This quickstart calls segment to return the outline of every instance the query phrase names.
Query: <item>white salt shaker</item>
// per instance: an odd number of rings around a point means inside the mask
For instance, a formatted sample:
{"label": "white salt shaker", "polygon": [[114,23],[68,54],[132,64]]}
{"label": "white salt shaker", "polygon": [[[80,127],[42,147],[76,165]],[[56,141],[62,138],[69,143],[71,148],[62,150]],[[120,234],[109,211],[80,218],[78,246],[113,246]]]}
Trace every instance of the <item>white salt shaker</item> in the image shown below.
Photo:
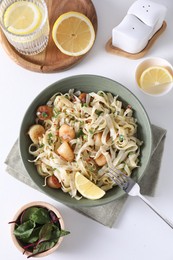
{"label": "white salt shaker", "polygon": [[129,9],[126,15],[119,25],[112,29],[112,45],[125,51],[131,53],[137,53],[143,50],[146,46],[148,42],[153,36],[161,27],[165,18],[166,12],[167,10],[165,6],[148,0],[137,0]]}

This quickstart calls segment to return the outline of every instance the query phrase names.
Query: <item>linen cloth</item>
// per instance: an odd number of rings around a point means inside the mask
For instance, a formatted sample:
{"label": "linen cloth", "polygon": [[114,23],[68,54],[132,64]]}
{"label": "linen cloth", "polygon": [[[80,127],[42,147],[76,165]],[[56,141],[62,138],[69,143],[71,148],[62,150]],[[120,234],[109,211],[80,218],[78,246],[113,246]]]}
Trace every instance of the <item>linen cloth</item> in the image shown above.
{"label": "linen cloth", "polygon": [[[152,157],[149,165],[147,169],[139,183],[141,188],[141,192],[143,195],[154,196],[159,175],[159,171],[161,163],[161,160],[164,148],[164,143],[166,135],[166,130],[154,125],[152,125],[153,140],[153,144]],[[108,227],[112,227],[117,219],[127,199],[128,195],[124,194],[125,195],[119,198],[112,202],[101,206],[92,207],[88,207],[74,208],[73,209],[79,212]],[[6,171],[12,176],[35,189],[36,189],[42,192],[32,180],[25,169],[21,160],[18,145],[18,140],[17,140],[8,155],[5,162],[7,166]]]}

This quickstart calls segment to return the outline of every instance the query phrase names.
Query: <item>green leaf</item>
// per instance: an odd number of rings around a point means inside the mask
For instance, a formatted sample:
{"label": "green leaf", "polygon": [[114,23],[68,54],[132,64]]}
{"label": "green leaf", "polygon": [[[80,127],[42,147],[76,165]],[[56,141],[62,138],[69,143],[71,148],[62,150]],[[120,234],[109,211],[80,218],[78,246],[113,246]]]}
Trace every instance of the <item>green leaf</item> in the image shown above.
{"label": "green leaf", "polygon": [[57,242],[59,238],[61,235],[61,231],[57,225],[53,225],[53,230],[51,236],[51,240],[52,240]]}
{"label": "green leaf", "polygon": [[23,212],[23,213],[21,217],[21,223],[25,222],[32,219],[31,217],[33,213],[34,214],[39,208],[37,207],[31,207],[27,209]]}
{"label": "green leaf", "polygon": [[68,231],[63,230],[59,229],[55,224],[53,227],[53,231],[51,236],[51,240],[53,240],[57,242],[60,237],[70,234],[70,232]]}
{"label": "green leaf", "polygon": [[22,242],[30,244],[31,243],[33,243],[39,240],[39,234],[41,229],[41,225],[40,227],[35,228],[29,237],[25,239],[22,239]]}
{"label": "green leaf", "polygon": [[46,251],[53,247],[54,247],[55,243],[56,242],[50,241],[47,241],[43,242],[37,245],[33,251],[33,255],[39,253]]}
{"label": "green leaf", "polygon": [[53,230],[53,224],[51,223],[47,223],[43,225],[39,233],[39,240],[40,242],[48,240],[51,238],[52,228]]}
{"label": "green leaf", "polygon": [[49,214],[47,209],[43,208],[38,208],[38,210],[34,212],[33,213],[30,217],[31,220],[38,224],[44,224],[50,222],[50,219]]}
{"label": "green leaf", "polygon": [[14,231],[15,232],[13,232],[16,237],[22,240],[23,239],[29,238],[29,237],[33,231],[35,227],[35,223],[33,221],[29,220],[25,222],[18,226]]}
{"label": "green leaf", "polygon": [[69,234],[70,234],[70,232],[65,230],[61,230],[60,233],[60,237],[65,236]]}

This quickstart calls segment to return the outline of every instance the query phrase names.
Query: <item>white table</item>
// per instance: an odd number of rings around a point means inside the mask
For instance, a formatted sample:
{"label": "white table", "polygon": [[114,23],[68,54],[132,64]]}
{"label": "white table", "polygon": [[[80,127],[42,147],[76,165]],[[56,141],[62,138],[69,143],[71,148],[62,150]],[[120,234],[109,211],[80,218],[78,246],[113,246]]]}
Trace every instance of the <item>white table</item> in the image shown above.
{"label": "white table", "polygon": [[[0,114],[1,123],[0,134],[1,159],[0,184],[1,218],[0,219],[1,232],[0,258],[18,260],[26,258],[15,247],[10,237],[10,227],[8,223],[12,218],[18,208],[24,204],[35,200],[39,200],[48,202],[58,207],[62,214],[66,225],[66,229],[71,230],[71,235],[67,236],[64,241],[59,250],[47,257],[47,259],[76,260],[100,259],[143,260],[147,259],[168,260],[173,259],[173,230],[168,226],[142,202],[136,198],[129,198],[113,228],[109,228],[102,225],[77,212],[18,181],[6,173],[4,161],[13,144],[18,136],[21,122],[26,109],[35,96],[46,87],[57,80],[76,74],[95,74],[108,77],[119,82],[128,88],[140,99],[148,113],[152,123],[167,129],[167,134],[160,172],[160,176],[156,193],[150,200],[168,216],[173,220],[173,172],[172,168],[173,154],[173,122],[172,111],[173,89],[169,94],[162,97],[150,97],[142,93],[137,89],[134,77],[135,69],[140,60],[131,60],[107,53],[104,48],[105,44],[110,37],[112,28],[120,22],[126,13],[127,10],[134,1],[132,0],[123,0],[119,1],[109,0],[105,1],[93,0],[98,14],[98,32],[96,41],[92,50],[82,62],[69,70],[63,72],[51,74],[40,74],[26,70],[14,63],[0,46],[0,85],[1,91]],[[173,63],[173,46],[172,27],[173,19],[172,15],[173,7],[173,1],[169,0],[154,0],[157,2],[165,4],[168,8],[166,20],[168,25],[166,31],[157,41],[145,57],[154,56],[166,58],[169,62]]]}

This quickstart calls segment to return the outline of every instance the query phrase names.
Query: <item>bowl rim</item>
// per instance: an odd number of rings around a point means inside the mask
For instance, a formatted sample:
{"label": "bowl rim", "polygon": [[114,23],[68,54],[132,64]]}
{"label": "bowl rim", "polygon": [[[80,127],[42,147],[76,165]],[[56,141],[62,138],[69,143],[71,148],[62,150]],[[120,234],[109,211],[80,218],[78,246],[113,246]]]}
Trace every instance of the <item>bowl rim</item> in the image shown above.
{"label": "bowl rim", "polygon": [[[106,83],[111,82],[114,84],[116,84],[122,88],[135,99],[140,107],[141,111],[144,113],[146,120],[148,129],[148,133],[149,139],[152,141],[148,144],[149,146],[149,151],[147,155],[148,157],[147,162],[143,171],[143,174],[138,178],[138,182],[140,180],[144,173],[148,167],[151,158],[152,152],[153,138],[152,134],[151,123],[148,115],[144,107],[141,102],[132,91],[120,83],[112,79],[103,76],[91,74],[78,74],[80,75],[75,75],[63,78],[51,84],[41,91],[33,100],[30,104],[25,113],[21,124],[19,136],[19,151],[24,167],[28,173],[27,166],[28,168],[27,162],[23,159],[22,154],[22,144],[21,137],[23,129],[23,125],[25,120],[25,118],[33,104],[41,98],[49,89],[53,89],[58,84],[71,80],[75,80],[81,78],[83,79],[88,78],[93,78],[99,80],[105,80],[108,82]],[[41,189],[38,184],[36,183],[37,186],[42,192],[56,200],[62,203],[71,207],[78,207],[76,208],[85,207],[90,207],[101,206],[116,200],[125,195],[125,193],[119,188],[116,189],[120,190],[118,195],[116,194],[110,199],[111,198],[106,198],[104,197],[98,200],[89,200],[85,199],[85,203],[81,202],[81,200],[77,201],[75,199],[75,203],[72,202],[74,202],[74,198],[69,198],[72,199],[67,201],[69,202],[64,202],[64,200],[56,197],[52,195],[46,193],[45,188],[44,186],[44,190],[42,186]],[[35,183],[35,180],[32,181]],[[31,179],[33,179],[31,175]],[[121,98],[120,94],[119,97]]]}
{"label": "bowl rim", "polygon": [[[64,221],[61,214],[57,208],[51,204],[43,201],[34,201],[27,203],[20,207],[16,212],[14,216],[12,221],[16,221],[22,212],[26,209],[34,206],[43,207],[53,211],[57,216],[59,218],[59,222],[62,229],[65,229]],[[59,238],[59,239],[55,246],[46,251],[43,252],[36,255],[35,257],[41,257],[46,256],[52,253],[56,250],[58,249],[64,238],[63,236]],[[19,251],[23,253],[24,251],[24,250],[20,245],[18,240],[14,234],[13,233],[16,224],[15,223],[11,223],[11,226],[10,231],[12,240],[14,244]],[[25,255],[28,256],[32,254],[31,252],[27,251],[25,251]]]}

